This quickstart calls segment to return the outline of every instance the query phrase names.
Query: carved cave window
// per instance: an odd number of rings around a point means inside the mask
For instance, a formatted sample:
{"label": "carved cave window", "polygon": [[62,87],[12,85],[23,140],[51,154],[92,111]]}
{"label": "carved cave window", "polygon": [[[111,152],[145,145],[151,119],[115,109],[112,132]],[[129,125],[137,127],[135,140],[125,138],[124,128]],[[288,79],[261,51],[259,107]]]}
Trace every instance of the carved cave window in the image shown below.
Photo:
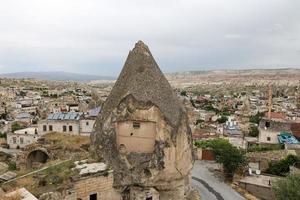
{"label": "carved cave window", "polygon": [[91,194],[89,200],[97,200],[97,193],[93,194]]}
{"label": "carved cave window", "polygon": [[133,128],[137,129],[140,128],[141,125],[140,122],[133,122]]}

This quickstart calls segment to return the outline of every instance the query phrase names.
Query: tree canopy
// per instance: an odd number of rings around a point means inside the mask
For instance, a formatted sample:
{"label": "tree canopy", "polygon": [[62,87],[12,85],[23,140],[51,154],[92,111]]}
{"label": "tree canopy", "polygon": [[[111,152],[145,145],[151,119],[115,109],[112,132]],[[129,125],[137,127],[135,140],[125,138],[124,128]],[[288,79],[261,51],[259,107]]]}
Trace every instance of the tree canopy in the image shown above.
{"label": "tree canopy", "polygon": [[238,168],[243,167],[247,164],[247,161],[245,155],[245,151],[236,147],[229,143],[229,141],[224,139],[215,139],[213,140],[201,141],[197,141],[195,142],[195,146],[203,148],[210,148],[212,149],[217,163],[219,163],[223,165],[224,173],[227,178],[232,178]]}

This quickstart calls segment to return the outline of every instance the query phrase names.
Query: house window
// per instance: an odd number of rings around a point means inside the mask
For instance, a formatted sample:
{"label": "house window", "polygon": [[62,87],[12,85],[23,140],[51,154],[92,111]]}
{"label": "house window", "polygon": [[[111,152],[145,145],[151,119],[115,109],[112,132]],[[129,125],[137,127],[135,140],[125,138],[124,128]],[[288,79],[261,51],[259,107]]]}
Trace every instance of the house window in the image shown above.
{"label": "house window", "polygon": [[23,144],[24,142],[24,138],[22,137],[20,137],[20,144]]}
{"label": "house window", "polygon": [[71,126],[69,126],[69,131],[72,132],[73,131],[73,127]]}
{"label": "house window", "polygon": [[265,127],[268,128],[270,127],[270,122],[268,121],[265,122]]}
{"label": "house window", "polygon": [[97,193],[93,194],[91,194],[89,200],[97,200]]}
{"label": "house window", "polygon": [[89,122],[87,120],[86,125],[87,126],[89,126]]}
{"label": "house window", "polygon": [[67,128],[64,124],[63,128],[63,132],[66,132],[67,130]]}
{"label": "house window", "polygon": [[133,128],[137,129],[140,128],[140,122],[133,122]]}
{"label": "house window", "polygon": [[269,137],[267,137],[267,141],[270,141],[272,139]]}
{"label": "house window", "polygon": [[43,125],[43,130],[44,132],[47,131],[47,126],[45,125]]}
{"label": "house window", "polygon": [[13,144],[16,144],[16,139],[17,141],[16,137],[13,137]]}
{"label": "house window", "polygon": [[53,126],[51,125],[49,125],[49,131],[53,131]]}

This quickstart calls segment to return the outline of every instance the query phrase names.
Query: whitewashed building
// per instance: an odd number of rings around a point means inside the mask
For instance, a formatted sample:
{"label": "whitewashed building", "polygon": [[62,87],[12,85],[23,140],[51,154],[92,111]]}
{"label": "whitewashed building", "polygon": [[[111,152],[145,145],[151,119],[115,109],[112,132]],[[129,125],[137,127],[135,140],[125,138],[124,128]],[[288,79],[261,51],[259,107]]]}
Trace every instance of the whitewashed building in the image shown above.
{"label": "whitewashed building", "polygon": [[62,113],[62,112],[50,114],[46,120],[43,120],[38,123],[38,132],[42,135],[47,133],[54,132],[64,133],[76,135],[84,135],[88,136],[92,133],[94,125],[96,118],[100,112],[100,107],[88,111],[90,112],[86,113],[72,112]]}
{"label": "whitewashed building", "polygon": [[40,136],[38,133],[37,128],[38,127],[30,127],[24,129],[18,130],[13,133],[8,133],[7,136],[7,143],[9,147],[9,148],[14,149],[24,148],[25,146],[33,143],[37,141]]}

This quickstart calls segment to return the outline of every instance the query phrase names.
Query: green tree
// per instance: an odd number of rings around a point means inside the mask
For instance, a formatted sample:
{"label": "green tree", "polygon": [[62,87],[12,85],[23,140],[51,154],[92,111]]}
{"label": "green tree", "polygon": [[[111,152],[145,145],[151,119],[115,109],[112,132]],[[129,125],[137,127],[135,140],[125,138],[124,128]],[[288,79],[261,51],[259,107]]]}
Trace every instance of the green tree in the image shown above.
{"label": "green tree", "polygon": [[215,140],[201,141],[197,141],[194,143],[196,147],[203,148],[212,148],[215,158],[217,163],[219,163],[223,165],[224,173],[226,177],[226,178],[231,179],[235,173],[239,168],[244,167],[247,163],[246,157],[245,155],[245,151],[236,147],[229,143],[229,141],[224,139],[213,139]]}
{"label": "green tree", "polygon": [[24,126],[17,122],[13,122],[15,123],[12,123],[11,127],[12,131],[13,132],[17,130],[23,129],[24,127]]}
{"label": "green tree", "polygon": [[180,95],[183,96],[187,96],[187,91],[184,90],[180,92]]}
{"label": "green tree", "polygon": [[6,133],[4,133],[0,132],[0,138],[6,138],[7,134],[6,136]]}
{"label": "green tree", "polygon": [[249,136],[253,137],[257,137],[259,135],[259,131],[257,127],[256,126],[252,126],[250,127]]}
{"label": "green tree", "polygon": [[27,95],[28,94],[24,91],[20,91],[19,94],[22,98],[23,97]]}
{"label": "green tree", "polygon": [[218,139],[220,140],[215,140],[212,145],[213,151],[215,156],[216,162],[222,164],[223,166],[225,177],[231,179],[234,175],[237,170],[238,169],[245,166],[247,162],[245,155],[245,151],[238,148],[232,145],[226,140]]}
{"label": "green tree", "polygon": [[261,113],[259,112],[255,115],[250,117],[249,121],[252,123],[259,124],[261,120],[264,115],[264,113]]}
{"label": "green tree", "polygon": [[1,114],[0,115],[0,119],[2,119],[6,120],[7,118],[8,113],[7,115],[7,113],[3,113]]}
{"label": "green tree", "polygon": [[8,164],[8,169],[13,171],[17,169],[16,163],[12,161],[11,160]]}
{"label": "green tree", "polygon": [[223,115],[221,117],[217,119],[218,123],[225,123],[228,119],[228,117]]}
{"label": "green tree", "polygon": [[269,166],[267,170],[266,171],[267,173],[279,176],[285,176],[289,173],[290,169],[290,166],[294,166],[295,167],[300,168],[300,157],[298,156],[292,155],[288,155],[286,158],[274,163],[269,163]]}
{"label": "green tree", "polygon": [[300,192],[299,188],[300,182],[300,174],[292,174],[287,177],[279,180],[274,183],[273,188],[275,195],[276,199],[279,200],[299,200],[300,198]]}

